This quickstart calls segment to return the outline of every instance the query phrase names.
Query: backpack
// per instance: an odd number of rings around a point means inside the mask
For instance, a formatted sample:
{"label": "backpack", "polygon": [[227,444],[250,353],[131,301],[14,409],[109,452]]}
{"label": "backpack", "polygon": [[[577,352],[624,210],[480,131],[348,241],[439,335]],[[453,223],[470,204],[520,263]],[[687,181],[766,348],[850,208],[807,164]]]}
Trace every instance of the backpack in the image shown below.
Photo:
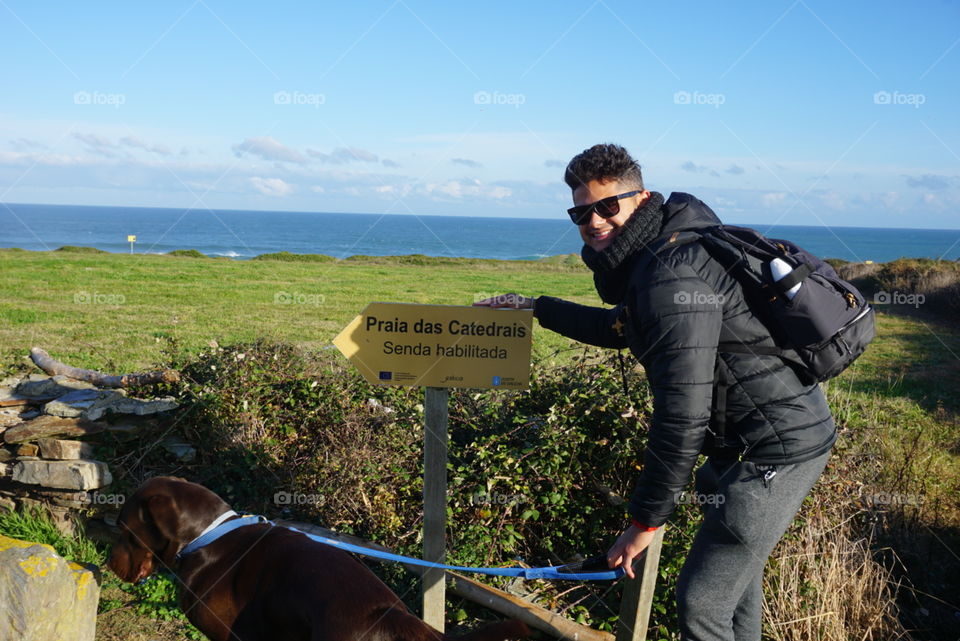
{"label": "backpack", "polygon": [[726,433],[727,392],[733,381],[721,353],[776,355],[795,371],[802,382],[809,384],[825,381],[838,375],[863,353],[875,334],[875,313],[858,288],[839,277],[832,266],[789,241],[767,238],[752,228],[722,225],[675,233],[652,250],[654,254],[664,249],[699,241],[711,256],[741,284],[747,303],[769,331],[776,347],[727,342],[718,343],[709,433],[703,454],[728,451],[731,446]]}
{"label": "backpack", "polygon": [[729,225],[720,225],[701,229],[675,233],[662,245],[661,249],[699,240],[709,254],[741,284],[748,304],[768,329],[777,347],[766,347],[724,342],[717,346],[720,352],[772,355],[780,356],[808,383],[825,381],[838,375],[863,353],[875,334],[874,311],[860,291],[850,283],[840,278],[832,266],[789,241],[767,238],[754,229]]}

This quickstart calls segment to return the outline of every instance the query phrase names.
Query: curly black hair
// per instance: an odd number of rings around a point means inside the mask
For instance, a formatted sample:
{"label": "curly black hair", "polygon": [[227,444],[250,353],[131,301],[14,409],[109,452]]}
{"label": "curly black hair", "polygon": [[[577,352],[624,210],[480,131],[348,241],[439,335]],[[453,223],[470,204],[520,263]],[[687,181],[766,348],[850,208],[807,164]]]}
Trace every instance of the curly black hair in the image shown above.
{"label": "curly black hair", "polygon": [[597,144],[573,157],[566,167],[564,179],[572,191],[594,180],[602,182],[617,180],[627,186],[638,189],[644,189],[641,169],[639,163],[633,159],[624,147],[613,144]]}

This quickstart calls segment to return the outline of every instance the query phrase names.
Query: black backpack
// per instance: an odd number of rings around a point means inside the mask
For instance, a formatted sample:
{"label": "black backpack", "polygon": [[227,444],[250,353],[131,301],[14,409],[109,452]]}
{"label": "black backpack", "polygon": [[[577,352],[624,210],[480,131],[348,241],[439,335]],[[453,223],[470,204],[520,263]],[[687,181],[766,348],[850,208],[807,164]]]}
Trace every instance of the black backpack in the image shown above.
{"label": "black backpack", "polygon": [[[767,238],[754,229],[727,225],[720,225],[701,229],[675,233],[662,245],[662,249],[699,240],[710,255],[742,285],[748,303],[769,330],[777,347],[750,346],[739,343],[720,343],[719,352],[776,355],[784,359],[808,382],[821,382],[837,376],[862,354],[875,335],[875,321],[873,309],[855,286],[840,278],[832,266],[789,241]],[[777,258],[789,273],[779,279],[772,271],[771,264]]]}
{"label": "black backpack", "polygon": [[[726,434],[726,402],[729,385],[733,383],[720,353],[741,353],[779,356],[807,384],[825,381],[838,375],[863,353],[875,334],[874,311],[857,288],[839,277],[832,266],[789,241],[767,238],[753,229],[728,225],[727,224],[675,233],[652,249],[654,254],[668,248],[699,241],[713,258],[741,284],[748,304],[770,332],[776,347],[723,342],[718,345],[710,426],[711,435],[705,443],[705,453],[727,450],[731,447]],[[786,275],[772,273],[771,263],[780,258]]]}

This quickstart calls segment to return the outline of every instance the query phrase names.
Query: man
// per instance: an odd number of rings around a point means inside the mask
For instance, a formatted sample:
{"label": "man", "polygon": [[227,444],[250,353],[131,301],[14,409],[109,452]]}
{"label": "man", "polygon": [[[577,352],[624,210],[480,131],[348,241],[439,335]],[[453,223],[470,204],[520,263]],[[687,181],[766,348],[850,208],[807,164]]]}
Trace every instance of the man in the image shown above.
{"label": "man", "polygon": [[[778,356],[722,352],[717,345],[726,342],[773,347],[774,340],[746,302],[742,286],[697,242],[671,244],[681,232],[720,224],[712,209],[691,195],[676,192],[668,198],[645,189],[638,163],[619,145],[596,145],[572,158],[564,173],[576,206],[567,211],[583,238],[582,258],[593,272],[597,293],[612,309],[583,306],[547,296],[533,298],[511,295],[478,303],[498,307],[532,308],[542,326],[579,341],[603,347],[629,348],[645,369],[653,397],[653,413],[643,468],[629,504],[630,524],[606,554],[610,567],[622,566],[631,578],[633,564],[674,510],[701,452],[709,456],[696,475],[697,496],[706,498],[703,524],[694,540],[679,579],[677,597],[682,639],[696,641],[759,641],[761,636],[762,578],[765,562],[824,468],[837,432],[821,388],[806,383]],[[721,404],[715,381],[727,380]]]}

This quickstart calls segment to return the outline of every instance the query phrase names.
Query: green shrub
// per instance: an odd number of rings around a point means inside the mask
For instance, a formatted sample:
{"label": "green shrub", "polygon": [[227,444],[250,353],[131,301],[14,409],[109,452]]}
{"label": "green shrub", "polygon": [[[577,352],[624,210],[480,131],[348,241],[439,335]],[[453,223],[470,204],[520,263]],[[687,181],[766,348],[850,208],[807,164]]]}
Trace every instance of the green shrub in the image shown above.
{"label": "green shrub", "polygon": [[250,260],[259,261],[273,261],[296,262],[316,262],[320,263],[336,261],[336,258],[328,255],[318,254],[298,254],[285,251],[263,254],[254,257]]}
{"label": "green shrub", "polygon": [[199,251],[195,249],[181,249],[168,252],[166,255],[178,257],[199,258],[208,258],[208,256]]}
{"label": "green shrub", "polygon": [[[401,553],[421,557],[423,393],[419,388],[371,386],[341,359],[326,355],[311,355],[287,345],[259,342],[212,349],[178,367],[185,376],[180,393],[192,414],[187,437],[202,446],[203,461],[195,477],[238,508],[315,523],[377,541]],[[627,525],[625,505],[610,505],[604,495],[629,496],[643,455],[651,402],[645,380],[630,372],[630,398],[625,398],[615,357],[588,350],[566,367],[535,365],[529,392],[450,390],[450,448],[448,474],[448,560],[465,565],[508,565],[518,558],[531,565],[551,565],[605,552]],[[535,583],[540,604],[607,631],[615,626],[621,586],[584,583],[561,596],[570,586]],[[673,583],[698,518],[695,508],[682,505],[673,520],[660,571],[665,584],[654,607],[657,624],[674,630]],[[306,503],[278,504],[273,500],[278,492],[308,497]]]}

